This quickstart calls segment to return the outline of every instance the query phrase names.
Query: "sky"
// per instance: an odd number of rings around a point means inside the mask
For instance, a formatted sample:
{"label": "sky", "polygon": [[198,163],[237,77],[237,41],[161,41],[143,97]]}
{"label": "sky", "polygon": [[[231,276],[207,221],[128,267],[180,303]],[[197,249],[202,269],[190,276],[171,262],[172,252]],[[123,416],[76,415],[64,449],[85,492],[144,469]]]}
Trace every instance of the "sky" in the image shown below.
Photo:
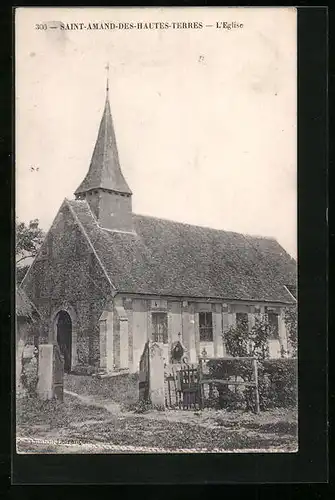
{"label": "sky", "polygon": [[[65,196],[70,199],[88,170],[105,102],[106,65],[109,61],[109,94],[122,171],[133,193],[133,212],[220,229],[276,238],[288,253],[296,259],[297,220],[296,13],[295,8],[134,8],[122,9],[88,8],[21,8],[16,11],[16,216],[23,221],[39,218],[42,229],[48,230]],[[200,29],[161,29],[61,30],[58,23],[101,22],[200,22],[214,26]],[[216,22],[242,22],[243,27],[229,30],[216,28]],[[35,29],[37,25],[47,24],[47,29]]]}

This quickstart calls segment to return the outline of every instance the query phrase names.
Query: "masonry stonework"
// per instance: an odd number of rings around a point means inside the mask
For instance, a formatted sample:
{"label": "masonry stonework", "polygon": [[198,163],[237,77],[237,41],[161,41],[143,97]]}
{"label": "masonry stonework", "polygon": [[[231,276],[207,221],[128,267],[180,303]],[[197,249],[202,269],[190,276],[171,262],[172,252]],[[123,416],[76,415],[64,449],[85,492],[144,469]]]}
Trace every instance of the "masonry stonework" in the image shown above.
{"label": "masonry stonework", "polygon": [[41,314],[41,324],[39,328],[39,343],[46,343],[54,337],[55,324],[51,324],[51,319],[56,320],[56,312],[72,308],[78,321],[77,328],[77,357],[76,364],[84,366],[99,366],[99,326],[98,321],[107,299],[111,292],[110,286],[96,258],[92,249],[74,219],[69,208],[64,203],[52,226],[34,263],[28,272],[23,282],[22,286]]}

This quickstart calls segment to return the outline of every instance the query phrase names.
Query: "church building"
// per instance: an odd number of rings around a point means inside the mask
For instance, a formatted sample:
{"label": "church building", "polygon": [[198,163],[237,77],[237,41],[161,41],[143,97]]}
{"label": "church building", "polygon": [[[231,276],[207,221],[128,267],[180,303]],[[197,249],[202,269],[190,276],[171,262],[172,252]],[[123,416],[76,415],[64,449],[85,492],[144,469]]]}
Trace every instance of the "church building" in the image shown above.
{"label": "church building", "polygon": [[120,163],[107,87],[107,95],[100,125],[88,172],[76,190],[74,199],[64,199],[40,249],[20,287],[38,310],[41,317],[39,343],[58,342],[63,353],[66,371],[89,373],[136,372],[147,338],[162,345],[166,363],[170,363],[171,349],[180,340],[189,362],[196,362],[198,356],[204,353],[209,357],[228,355],[225,343],[225,333],[231,325],[247,324],[251,329],[258,314],[265,314],[273,327],[273,337],[269,342],[270,356],[278,357],[289,348],[284,316],[285,308],[295,306],[296,263],[274,239],[251,236],[136,214],[132,210],[132,192],[123,174]]}

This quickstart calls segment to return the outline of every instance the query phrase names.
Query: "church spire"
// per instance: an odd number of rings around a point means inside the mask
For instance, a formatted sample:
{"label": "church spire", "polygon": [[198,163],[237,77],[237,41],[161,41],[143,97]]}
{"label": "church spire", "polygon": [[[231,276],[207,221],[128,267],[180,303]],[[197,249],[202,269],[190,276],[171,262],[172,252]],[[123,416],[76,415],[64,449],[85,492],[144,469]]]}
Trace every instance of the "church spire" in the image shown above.
{"label": "church spire", "polygon": [[[108,212],[115,221],[117,217],[117,211],[121,209],[131,213],[131,197],[132,193],[125,179],[121,170],[114,128],[111,112],[109,98],[109,76],[108,72],[109,66],[107,64],[106,95],[105,105],[98,132],[97,138],[91,160],[89,169],[84,179],[75,192],[76,198],[85,199],[90,203],[92,211],[100,221],[100,214],[104,213],[104,227],[111,228],[120,224],[113,224],[111,219],[107,224],[106,219]],[[122,196],[122,202],[118,199]]]}
{"label": "church spire", "polygon": [[107,74],[106,93],[106,97],[105,106],[99,129],[97,138],[90,165],[88,173],[80,185],[75,192],[75,195],[81,194],[87,191],[94,189],[101,188],[131,195],[131,191],[121,171],[117,146],[114,128],[111,112],[108,93],[109,87],[109,79]]}

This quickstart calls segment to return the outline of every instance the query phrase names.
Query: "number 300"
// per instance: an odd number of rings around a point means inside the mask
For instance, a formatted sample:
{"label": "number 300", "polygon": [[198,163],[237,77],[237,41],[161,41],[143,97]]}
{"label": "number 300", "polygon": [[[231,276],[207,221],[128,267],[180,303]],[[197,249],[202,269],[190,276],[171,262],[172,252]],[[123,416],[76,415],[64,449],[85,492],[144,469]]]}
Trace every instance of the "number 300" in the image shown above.
{"label": "number 300", "polygon": [[36,24],[35,27],[35,29],[40,30],[46,30],[47,28],[47,24]]}

